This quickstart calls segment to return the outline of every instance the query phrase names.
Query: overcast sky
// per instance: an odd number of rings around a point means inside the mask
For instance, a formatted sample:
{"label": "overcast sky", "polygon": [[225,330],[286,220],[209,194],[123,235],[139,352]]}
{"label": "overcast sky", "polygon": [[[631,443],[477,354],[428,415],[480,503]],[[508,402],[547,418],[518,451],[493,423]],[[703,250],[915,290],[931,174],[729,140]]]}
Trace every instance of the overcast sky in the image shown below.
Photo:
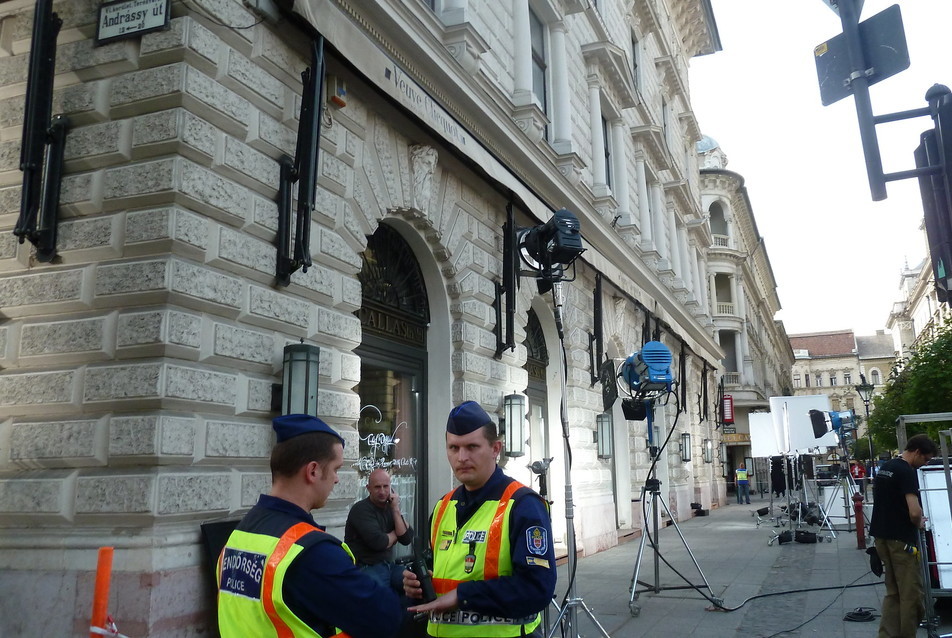
{"label": "overcast sky", "polygon": [[[852,96],[825,107],[821,105],[813,49],[842,31],[839,18],[822,0],[712,0],[723,51],[691,60],[691,100],[702,132],[716,139],[729,159],[727,168],[744,176],[758,227],[765,243],[777,284],[782,309],[778,315],[789,334],[851,328],[863,336],[884,328],[893,303],[900,299],[899,275],[905,263],[915,266],[928,254],[921,226],[922,208],[916,180],[887,183],[888,199],[873,203],[870,193]],[[873,114],[880,115],[926,106],[925,93],[935,82],[952,86],[952,0],[904,0],[899,2],[911,61],[910,68],[871,87]],[[921,132],[933,125],[928,117],[877,126],[885,173],[914,168],[913,154]],[[863,21],[897,2],[865,0],[861,17]]]}

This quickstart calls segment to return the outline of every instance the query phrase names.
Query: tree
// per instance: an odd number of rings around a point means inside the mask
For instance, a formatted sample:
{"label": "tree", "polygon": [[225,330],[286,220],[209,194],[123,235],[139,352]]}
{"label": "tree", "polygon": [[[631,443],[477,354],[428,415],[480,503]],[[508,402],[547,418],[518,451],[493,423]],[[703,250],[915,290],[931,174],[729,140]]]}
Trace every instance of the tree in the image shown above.
{"label": "tree", "polygon": [[[897,449],[896,420],[900,415],[952,412],[952,329],[952,317],[937,328],[932,337],[921,342],[907,359],[897,361],[886,384],[885,392],[873,399],[875,410],[870,416],[870,426],[877,449]],[[907,425],[907,436],[926,432],[933,440],[938,442],[938,430],[950,428],[951,421],[942,422],[911,424]]]}

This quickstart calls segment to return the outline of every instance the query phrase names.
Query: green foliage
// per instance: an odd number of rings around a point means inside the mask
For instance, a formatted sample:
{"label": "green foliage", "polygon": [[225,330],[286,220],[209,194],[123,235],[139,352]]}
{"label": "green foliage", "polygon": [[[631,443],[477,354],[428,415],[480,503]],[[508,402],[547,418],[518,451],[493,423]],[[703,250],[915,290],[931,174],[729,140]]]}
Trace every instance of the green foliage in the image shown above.
{"label": "green foliage", "polygon": [[[919,344],[908,359],[898,361],[891,373],[883,393],[873,399],[874,410],[870,416],[870,426],[877,449],[897,449],[896,420],[900,415],[952,412],[952,319],[948,319],[937,329],[932,338]],[[950,428],[951,422],[943,422],[911,424],[907,425],[907,436],[926,432],[934,441],[938,442],[937,430]]]}

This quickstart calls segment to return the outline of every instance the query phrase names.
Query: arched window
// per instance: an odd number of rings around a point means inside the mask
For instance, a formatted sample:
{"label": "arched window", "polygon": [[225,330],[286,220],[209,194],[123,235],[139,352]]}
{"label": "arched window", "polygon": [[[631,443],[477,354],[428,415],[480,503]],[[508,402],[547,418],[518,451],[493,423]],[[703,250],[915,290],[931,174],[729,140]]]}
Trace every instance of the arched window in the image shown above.
{"label": "arched window", "polygon": [[874,385],[878,385],[881,383],[880,379],[880,375],[879,370],[872,370],[870,375],[871,377],[871,383]]}

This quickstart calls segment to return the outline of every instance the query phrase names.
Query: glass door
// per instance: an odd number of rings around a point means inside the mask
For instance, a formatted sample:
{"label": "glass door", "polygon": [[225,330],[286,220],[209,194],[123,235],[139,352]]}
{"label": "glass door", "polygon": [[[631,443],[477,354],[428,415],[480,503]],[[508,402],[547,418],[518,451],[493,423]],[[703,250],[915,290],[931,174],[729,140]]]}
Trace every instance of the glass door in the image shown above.
{"label": "glass door", "polygon": [[[359,445],[358,459],[355,464],[364,485],[371,470],[382,468],[390,473],[392,486],[399,496],[401,510],[407,522],[417,530],[425,530],[427,512],[420,509],[421,500],[425,494],[424,478],[425,474],[423,445],[425,440],[421,407],[422,395],[422,361],[416,367],[383,362],[379,358],[362,352],[361,380],[356,389],[360,397],[361,405],[358,423]],[[394,548],[394,559],[411,555],[412,548],[397,544]],[[362,490],[358,495],[361,500],[367,495]]]}

